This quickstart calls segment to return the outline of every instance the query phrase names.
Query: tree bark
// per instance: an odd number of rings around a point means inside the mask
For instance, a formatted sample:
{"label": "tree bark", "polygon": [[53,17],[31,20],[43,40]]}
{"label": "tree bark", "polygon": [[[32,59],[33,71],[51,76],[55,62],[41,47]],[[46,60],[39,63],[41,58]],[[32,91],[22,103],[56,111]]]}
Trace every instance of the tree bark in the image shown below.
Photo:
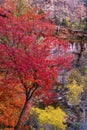
{"label": "tree bark", "polygon": [[[34,89],[31,91],[31,88],[28,92],[27,94],[26,92],[26,99],[25,103],[21,112],[18,120],[17,125],[16,125],[14,130],[21,130],[20,127],[21,127],[22,119],[24,115],[27,108],[28,103],[32,97],[34,93],[37,89],[38,88],[38,84],[36,83],[33,84]],[[24,84],[23,85],[25,88]],[[22,84],[22,81],[21,82]]]}
{"label": "tree bark", "polygon": [[17,125],[16,125],[14,130],[20,130],[21,125],[23,116],[24,116],[26,109],[27,109],[28,101],[26,100],[22,110],[20,114],[19,119],[17,123]]}
{"label": "tree bark", "polygon": [[78,53],[78,58],[76,62],[76,66],[77,68],[80,64],[80,60],[84,50],[84,45],[85,44],[81,43],[80,44],[81,49],[79,55]]}

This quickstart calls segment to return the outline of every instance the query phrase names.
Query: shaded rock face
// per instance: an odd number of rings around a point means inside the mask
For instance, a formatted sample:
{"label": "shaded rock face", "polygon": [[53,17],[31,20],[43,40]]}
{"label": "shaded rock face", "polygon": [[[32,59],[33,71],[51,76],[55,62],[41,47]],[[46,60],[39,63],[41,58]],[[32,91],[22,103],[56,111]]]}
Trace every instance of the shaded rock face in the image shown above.
{"label": "shaded rock face", "polygon": [[85,17],[86,17],[86,8],[84,4],[84,0],[32,0],[32,4],[40,8],[46,12],[50,12],[49,11],[51,12],[50,15],[52,17],[56,16],[61,22],[62,20],[62,19],[66,18],[70,18],[70,20],[74,22],[75,21],[82,19]]}

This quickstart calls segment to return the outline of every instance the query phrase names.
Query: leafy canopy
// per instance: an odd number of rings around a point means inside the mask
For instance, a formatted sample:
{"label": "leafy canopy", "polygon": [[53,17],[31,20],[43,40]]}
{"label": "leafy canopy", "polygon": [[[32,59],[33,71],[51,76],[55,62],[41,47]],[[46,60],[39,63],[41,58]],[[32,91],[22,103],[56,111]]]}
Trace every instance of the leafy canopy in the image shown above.
{"label": "leafy canopy", "polygon": [[[2,101],[0,104],[0,109],[4,111],[3,107],[7,108],[12,111],[9,114],[7,110],[3,112],[3,118],[1,118],[1,122],[5,124],[7,126],[15,126],[16,122],[11,123],[11,116],[15,108],[16,109],[22,111],[20,117],[19,117],[19,112],[17,112],[18,114],[17,118],[20,118],[19,121],[22,122],[22,118],[24,115],[26,110],[29,105],[30,101],[38,97],[40,99],[44,100],[44,97],[51,97],[49,91],[53,88],[52,84],[56,80],[61,69],[69,68],[70,64],[72,60],[72,57],[67,50],[68,50],[68,44],[61,42],[60,41],[54,34],[55,30],[55,26],[53,22],[51,24],[44,13],[42,14],[38,14],[38,10],[30,9],[25,6],[26,11],[20,14],[22,15],[17,15],[18,12],[16,3],[13,1],[9,1],[12,3],[5,3],[2,8],[1,6],[0,9],[0,61],[0,74],[4,76],[0,79],[0,100]],[[53,54],[51,51],[55,49],[57,53]],[[6,124],[4,120],[8,120]],[[18,97],[18,100],[15,99]],[[16,118],[14,117],[12,116],[12,118]],[[12,107],[9,106],[12,105]],[[8,114],[8,116],[5,115]]]}

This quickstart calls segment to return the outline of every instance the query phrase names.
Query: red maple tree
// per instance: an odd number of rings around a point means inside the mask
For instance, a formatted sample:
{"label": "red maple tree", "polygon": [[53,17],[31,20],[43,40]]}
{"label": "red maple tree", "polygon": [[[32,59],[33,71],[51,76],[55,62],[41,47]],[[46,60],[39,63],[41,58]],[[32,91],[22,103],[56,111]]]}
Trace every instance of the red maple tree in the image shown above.
{"label": "red maple tree", "polygon": [[[25,12],[19,16],[14,13],[13,14],[14,10],[10,11],[5,10],[5,8],[1,8],[0,10],[0,14],[2,14],[0,17],[0,72],[3,76],[0,79],[0,99],[3,105],[4,102],[4,106],[2,105],[1,104],[0,109],[3,109],[2,114],[3,116],[3,112],[5,116],[0,118],[1,122],[8,126],[9,126],[9,121],[5,119],[7,118],[7,119],[12,117],[12,119],[15,118],[16,120],[11,123],[10,124],[13,128],[16,124],[15,130],[19,130],[21,127],[22,121],[29,104],[31,100],[36,98],[37,97],[42,98],[42,99],[47,96],[49,97],[49,92],[53,87],[53,82],[57,79],[58,75],[62,68],[63,69],[68,68],[71,62],[71,57],[67,50],[68,48],[68,44],[59,41],[59,40],[55,35],[54,37],[55,29],[55,25],[51,23],[46,19],[44,14],[38,14],[38,12],[33,10],[29,10],[27,7]],[[20,115],[18,111],[19,116],[17,120],[16,117],[17,112],[17,108],[20,108],[21,106],[21,110]],[[11,110],[16,112],[12,116]],[[55,55],[53,51],[54,51],[55,49]],[[9,113],[8,113],[9,110],[11,112]],[[7,112],[6,114],[5,111],[7,111]],[[4,15],[5,17],[2,16]]]}

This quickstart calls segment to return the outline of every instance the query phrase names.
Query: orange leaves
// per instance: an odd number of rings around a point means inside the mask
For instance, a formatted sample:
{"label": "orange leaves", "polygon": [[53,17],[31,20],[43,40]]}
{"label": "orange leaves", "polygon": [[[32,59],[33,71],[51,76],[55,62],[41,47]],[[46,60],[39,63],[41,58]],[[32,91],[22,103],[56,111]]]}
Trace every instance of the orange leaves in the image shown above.
{"label": "orange leaves", "polygon": [[[14,128],[17,122],[20,111],[25,99],[24,100],[24,96],[23,93],[20,92],[24,92],[22,91],[21,90],[21,85],[16,86],[15,87],[11,81],[9,82],[10,81],[6,82],[9,84],[0,84],[0,123],[5,125],[7,127],[9,126]],[[0,78],[1,79],[5,78],[3,75],[2,78]],[[5,80],[4,80],[5,82],[7,81]],[[22,99],[22,103],[21,101]],[[20,93],[20,96],[19,94]]]}
{"label": "orange leaves", "polygon": [[[23,98],[21,103],[20,97],[16,97],[15,98],[14,93],[10,93],[13,94],[13,97],[9,98],[9,94],[5,99],[6,94],[5,96],[5,92],[3,92],[4,96],[2,97],[5,98],[3,103],[3,98],[2,100],[0,103],[0,123],[4,124],[6,127],[10,126],[11,127],[15,127],[16,124],[18,119],[19,113],[21,109],[21,107],[23,104]],[[18,96],[17,94],[16,96]]]}

